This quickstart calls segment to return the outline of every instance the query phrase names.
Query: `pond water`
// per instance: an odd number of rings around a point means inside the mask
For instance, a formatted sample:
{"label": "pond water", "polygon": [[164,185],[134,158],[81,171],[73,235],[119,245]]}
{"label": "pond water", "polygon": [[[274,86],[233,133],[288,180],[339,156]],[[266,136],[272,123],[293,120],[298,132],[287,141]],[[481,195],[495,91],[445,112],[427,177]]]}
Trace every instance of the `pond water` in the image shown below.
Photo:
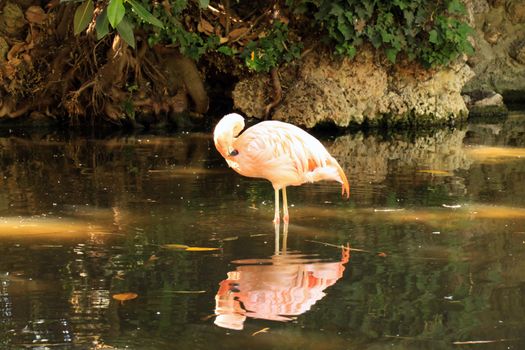
{"label": "pond water", "polygon": [[481,349],[525,349],[525,114],[516,112],[497,124],[475,124],[423,134],[389,135],[359,132],[321,139],[346,170],[351,186],[350,200],[341,199],[338,183],[318,183],[289,188],[290,226],[273,227],[273,189],[267,181],[241,177],[228,168],[214,148],[210,134],[132,135],[103,138],[6,133],[0,137],[0,348],[11,349],[426,349],[472,348]]}

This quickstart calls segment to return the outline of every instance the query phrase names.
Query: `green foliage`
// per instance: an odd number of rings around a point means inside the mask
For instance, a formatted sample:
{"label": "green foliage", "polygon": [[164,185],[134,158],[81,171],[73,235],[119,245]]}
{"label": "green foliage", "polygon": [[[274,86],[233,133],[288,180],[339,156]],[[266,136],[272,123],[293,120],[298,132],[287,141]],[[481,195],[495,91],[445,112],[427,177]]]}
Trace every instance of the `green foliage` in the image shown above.
{"label": "green foliage", "polygon": [[[312,37],[326,43],[337,54],[353,58],[364,44],[369,43],[394,64],[402,56],[410,61],[417,60],[427,67],[447,65],[464,53],[469,54],[474,50],[468,39],[473,31],[465,21],[465,8],[460,0],[398,0],[388,1],[366,0],[275,0],[265,5],[251,5],[241,0],[230,2],[230,10],[250,10],[247,18],[241,19],[229,18],[236,29],[244,29],[249,34],[241,40],[227,37],[233,28],[226,29],[225,18],[216,14],[218,8],[223,8],[222,2],[206,0],[168,0],[161,2],[153,2],[146,0],[83,0],[75,12],[74,29],[76,35],[87,28],[93,17],[94,6],[103,10],[97,15],[95,28],[98,40],[115,29],[130,46],[135,47],[134,28],[140,27],[147,33],[149,45],[162,44],[178,47],[181,53],[195,60],[210,52],[216,52],[230,58],[256,72],[269,72],[272,68],[299,58],[303,46],[301,37]],[[271,11],[278,6],[291,22],[283,21]],[[204,22],[209,30],[201,30]]]}
{"label": "green foliage", "polygon": [[320,36],[325,35],[337,53],[351,57],[355,56],[358,47],[367,42],[371,44],[377,49],[382,50],[391,62],[395,63],[398,55],[402,54],[410,60],[417,59],[427,67],[433,67],[439,65],[447,65],[463,53],[472,53],[473,48],[467,39],[473,30],[464,22],[465,9],[460,0],[446,0],[437,2],[426,0],[396,0],[392,1],[358,0],[306,0],[298,1],[288,0],[287,3],[294,12],[315,18],[312,27],[321,28]]}
{"label": "green foliage", "polygon": [[241,56],[249,69],[258,72],[269,72],[274,67],[278,66],[284,62],[289,62],[300,56],[300,52],[302,47],[302,43],[295,43],[289,40],[288,31],[288,26],[283,23],[276,21],[267,35],[256,41],[251,41],[245,46]]}
{"label": "green foliage", "polygon": [[[137,0],[109,0],[101,13],[97,16],[95,28],[97,35],[97,39],[99,40],[106,36],[110,31],[110,26],[115,29],[121,36],[131,47],[135,48],[135,42],[134,31],[135,23],[145,23],[150,24],[159,28],[163,28],[164,24],[158,19],[146,8],[148,5],[143,5]],[[93,19],[94,5],[92,0],[84,0],[77,8],[74,18],[74,33],[77,35],[84,31]],[[62,0],[62,2],[72,2],[75,0]]]}

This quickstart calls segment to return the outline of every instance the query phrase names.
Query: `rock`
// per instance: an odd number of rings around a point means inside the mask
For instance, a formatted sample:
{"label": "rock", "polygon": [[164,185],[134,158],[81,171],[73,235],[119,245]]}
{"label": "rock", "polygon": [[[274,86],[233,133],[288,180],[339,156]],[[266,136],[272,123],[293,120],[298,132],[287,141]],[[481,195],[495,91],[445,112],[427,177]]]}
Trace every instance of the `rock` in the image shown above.
{"label": "rock", "polygon": [[503,98],[500,94],[492,92],[490,95],[479,100],[474,102],[473,105],[479,107],[500,106],[504,106]]}
{"label": "rock", "polygon": [[500,7],[504,5],[506,0],[489,0],[489,5],[495,8]]}
{"label": "rock", "polygon": [[502,95],[494,92],[495,91],[475,91],[467,95],[470,99],[469,108],[469,119],[482,120],[494,120],[507,116],[508,110],[504,103]]}
{"label": "rock", "polygon": [[4,38],[0,36],[0,62],[5,61],[7,58],[7,54],[9,50],[9,46],[5,39]]}
{"label": "rock", "polygon": [[515,24],[521,23],[525,23],[525,2],[522,0],[507,0],[505,6],[506,11],[511,22]]}
{"label": "rock", "polygon": [[490,9],[490,7],[487,1],[485,0],[473,0],[469,2],[470,7],[473,13],[474,14],[478,14],[488,12]]}
{"label": "rock", "polygon": [[[473,26],[475,30],[473,37],[475,41],[475,53],[468,60],[476,76],[464,85],[463,92],[469,94],[476,90],[494,91],[502,95],[505,100],[509,100],[511,94],[514,102],[525,103],[525,61],[524,44],[525,22],[522,17],[522,12],[525,7],[525,1],[521,0],[489,0],[491,7],[488,12],[476,14]],[[468,3],[476,0],[467,0]]]}
{"label": "rock", "polygon": [[38,25],[44,24],[47,18],[47,14],[44,11],[40,6],[31,6],[26,10],[25,15],[26,18],[29,23],[40,24]]}
{"label": "rock", "polygon": [[26,23],[22,10],[18,4],[7,2],[0,14],[0,27],[2,31],[9,35],[20,36],[24,33],[21,33],[22,29],[25,27]]}
{"label": "rock", "polygon": [[525,38],[520,38],[522,39],[518,39],[511,44],[511,48],[509,53],[511,57],[521,64],[525,65]]}
{"label": "rock", "polygon": [[[433,72],[428,71],[413,64],[391,68],[377,64],[372,51],[364,50],[358,54],[354,60],[345,59],[338,61],[328,54],[312,53],[305,57],[296,75],[282,75],[288,78],[283,79],[283,102],[274,110],[273,118],[311,128],[317,125],[329,122],[342,127],[365,123],[374,125],[384,123],[441,124],[465,117],[468,111],[460,93],[463,84],[474,75],[469,67],[463,63],[459,63],[453,67]],[[249,116],[262,118],[265,105],[268,103],[272,91],[268,88],[269,82],[267,75],[256,75],[240,80],[233,91],[234,106]]]}

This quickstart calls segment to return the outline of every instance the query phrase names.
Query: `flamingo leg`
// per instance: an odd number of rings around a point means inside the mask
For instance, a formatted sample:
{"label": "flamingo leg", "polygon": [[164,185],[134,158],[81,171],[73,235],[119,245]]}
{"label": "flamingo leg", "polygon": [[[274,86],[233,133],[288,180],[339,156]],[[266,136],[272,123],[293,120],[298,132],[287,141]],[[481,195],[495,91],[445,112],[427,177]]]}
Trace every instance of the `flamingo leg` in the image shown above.
{"label": "flamingo leg", "polygon": [[286,187],[283,187],[282,189],[283,203],[283,221],[284,223],[288,223],[289,221],[289,214],[288,209],[287,198]]}
{"label": "flamingo leg", "polygon": [[275,211],[273,223],[275,224],[279,224],[279,206],[279,189],[274,189],[275,193]]}
{"label": "flamingo leg", "polygon": [[283,234],[282,251],[281,255],[286,255],[287,247],[288,229],[288,224],[286,221],[284,224],[283,230]]}
{"label": "flamingo leg", "polygon": [[279,255],[280,253],[280,225],[281,224],[277,223],[274,225],[275,233],[275,255]]}

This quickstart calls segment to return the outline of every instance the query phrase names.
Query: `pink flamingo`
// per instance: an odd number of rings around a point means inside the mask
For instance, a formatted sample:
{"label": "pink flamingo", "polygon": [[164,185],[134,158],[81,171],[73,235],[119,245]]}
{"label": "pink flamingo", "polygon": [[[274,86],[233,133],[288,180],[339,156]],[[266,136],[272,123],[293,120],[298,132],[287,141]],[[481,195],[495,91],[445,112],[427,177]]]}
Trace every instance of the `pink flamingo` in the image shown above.
{"label": "pink flamingo", "polygon": [[225,159],[230,167],[243,176],[267,179],[271,182],[275,192],[275,208],[274,223],[279,223],[279,190],[282,190],[283,210],[283,222],[287,223],[289,219],[286,190],[287,186],[298,186],[308,182],[312,183],[321,180],[333,180],[342,184],[342,194],[349,198],[349,185],[345,173],[338,163],[318,140],[303,130],[291,124],[278,121],[264,121],[249,128],[240,134],[245,125],[243,117],[234,112],[223,117],[216,126],[214,130],[214,142],[217,149]]}

